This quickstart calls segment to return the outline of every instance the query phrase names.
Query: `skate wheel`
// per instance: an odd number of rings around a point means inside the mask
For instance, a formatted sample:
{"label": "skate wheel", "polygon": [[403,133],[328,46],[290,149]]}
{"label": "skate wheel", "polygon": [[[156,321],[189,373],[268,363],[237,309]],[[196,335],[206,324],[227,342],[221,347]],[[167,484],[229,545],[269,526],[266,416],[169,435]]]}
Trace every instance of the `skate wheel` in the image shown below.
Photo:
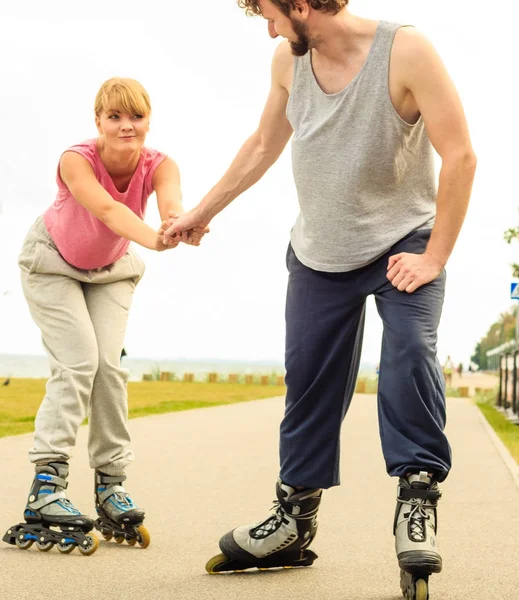
{"label": "skate wheel", "polygon": [[401,587],[403,595],[406,600],[429,600],[428,585],[428,576],[419,576],[413,575],[401,569]]}
{"label": "skate wheel", "polygon": [[57,545],[57,550],[63,554],[67,554],[71,553],[74,549],[76,544],[70,543],[67,544],[59,543]]}
{"label": "skate wheel", "polygon": [[33,545],[34,541],[34,540],[30,539],[26,539],[24,538],[20,539],[20,537],[16,537],[15,539],[15,543],[18,548],[22,550],[24,550],[29,548]]}
{"label": "skate wheel", "polygon": [[85,536],[88,542],[87,546],[78,545],[78,549],[83,556],[89,556],[93,554],[97,550],[99,546],[99,541],[96,535],[91,534]]}
{"label": "skate wheel", "polygon": [[218,567],[224,566],[229,560],[227,556],[222,553],[213,557],[207,562],[205,567],[206,571],[210,574],[216,574],[220,572],[225,569],[219,569]]}
{"label": "skate wheel", "polygon": [[130,538],[126,539],[126,541],[129,546],[135,546],[137,542],[137,539],[135,538]]}
{"label": "skate wheel", "polygon": [[137,540],[139,544],[142,548],[147,548],[150,544],[151,539],[148,530],[142,525],[140,525],[137,529]]}
{"label": "skate wheel", "polygon": [[415,584],[415,598],[412,600],[428,600],[429,596],[428,591],[428,585],[426,581],[422,579],[418,579]]}
{"label": "skate wheel", "polygon": [[110,541],[113,537],[113,533],[111,532],[102,532],[102,535],[105,541]]}
{"label": "skate wheel", "polygon": [[117,544],[121,544],[123,543],[125,539],[124,536],[120,536],[116,535],[113,539]]}
{"label": "skate wheel", "polygon": [[55,543],[51,541],[45,542],[36,541],[36,545],[37,549],[42,552],[46,552],[50,551],[53,547]]}

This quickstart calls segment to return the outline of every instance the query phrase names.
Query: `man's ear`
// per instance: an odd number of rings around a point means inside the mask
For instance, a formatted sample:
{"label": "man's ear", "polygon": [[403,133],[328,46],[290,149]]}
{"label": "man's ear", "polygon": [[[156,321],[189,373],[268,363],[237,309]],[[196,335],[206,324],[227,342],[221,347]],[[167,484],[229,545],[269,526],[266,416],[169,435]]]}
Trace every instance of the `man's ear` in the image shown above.
{"label": "man's ear", "polygon": [[303,17],[307,17],[310,11],[311,6],[310,5],[308,1],[309,0],[295,0],[295,11],[297,12],[299,16]]}

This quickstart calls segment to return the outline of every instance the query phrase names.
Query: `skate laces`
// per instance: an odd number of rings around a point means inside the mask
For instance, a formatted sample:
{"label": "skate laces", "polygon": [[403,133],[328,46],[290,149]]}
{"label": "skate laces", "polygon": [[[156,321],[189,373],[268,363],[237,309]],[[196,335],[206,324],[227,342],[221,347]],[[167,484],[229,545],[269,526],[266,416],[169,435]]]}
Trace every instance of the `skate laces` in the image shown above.
{"label": "skate laces", "polygon": [[274,500],[273,503],[271,510],[272,515],[266,520],[275,520],[280,522],[281,523],[285,517],[286,513],[279,500]]}
{"label": "skate laces", "polygon": [[288,521],[285,516],[285,512],[278,500],[274,500],[273,505],[269,512],[273,513],[253,528],[250,532],[251,537],[258,539],[263,539],[276,532],[284,522],[287,525]]}
{"label": "skate laces", "polygon": [[410,526],[409,527],[410,537],[416,542],[420,542],[424,541],[426,536],[425,533],[426,522],[430,520],[430,514],[426,513],[426,509],[435,509],[434,505],[428,504],[422,499],[411,499],[406,501],[406,504],[411,504],[411,509],[409,513],[404,513],[404,517],[409,519]]}
{"label": "skate laces", "polygon": [[82,514],[73,504],[68,498],[64,498],[57,502],[59,503],[62,507],[63,508],[73,514],[78,515],[78,516]]}
{"label": "skate laces", "polygon": [[297,520],[315,520],[316,510],[297,516],[289,514],[287,512],[283,507],[280,501],[277,499],[273,501],[273,505],[270,511],[272,514],[259,524],[254,530],[258,537],[266,537],[279,529],[283,523],[288,524],[289,522],[288,517]]}
{"label": "skate laces", "polygon": [[107,487],[103,486],[97,486],[97,493],[102,503],[107,503],[117,509],[117,510],[125,512],[135,508],[136,506],[128,492],[121,486],[111,485]]}
{"label": "skate laces", "polygon": [[122,506],[126,509],[128,510],[136,507],[135,506],[135,505],[129,494],[126,492],[122,493],[118,493],[114,494],[115,499],[116,499],[120,506]]}

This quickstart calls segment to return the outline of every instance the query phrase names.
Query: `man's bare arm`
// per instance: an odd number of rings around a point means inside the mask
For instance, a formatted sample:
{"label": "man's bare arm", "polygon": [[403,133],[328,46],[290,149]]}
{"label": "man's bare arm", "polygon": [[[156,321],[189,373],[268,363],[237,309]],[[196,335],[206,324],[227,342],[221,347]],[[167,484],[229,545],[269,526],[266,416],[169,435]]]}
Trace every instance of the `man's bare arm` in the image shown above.
{"label": "man's bare arm", "polygon": [[401,37],[396,55],[403,78],[403,83],[411,93],[423,118],[428,135],[442,162],[438,188],[436,221],[424,255],[415,256],[404,253],[390,257],[388,265],[388,278],[399,290],[411,293],[421,286],[435,279],[442,271],[454,247],[466,214],[476,168],[476,159],[471,143],[465,115],[457,92],[440,58],[433,47],[422,35],[410,27],[398,31]]}
{"label": "man's bare arm", "polygon": [[407,85],[416,100],[431,142],[442,160],[437,200],[437,217],[427,249],[441,264],[445,265],[453,249],[466,214],[476,168],[476,159],[471,142],[466,119],[459,96],[440,58],[430,43],[420,34],[411,28],[406,29],[408,48],[407,54],[409,63]]}

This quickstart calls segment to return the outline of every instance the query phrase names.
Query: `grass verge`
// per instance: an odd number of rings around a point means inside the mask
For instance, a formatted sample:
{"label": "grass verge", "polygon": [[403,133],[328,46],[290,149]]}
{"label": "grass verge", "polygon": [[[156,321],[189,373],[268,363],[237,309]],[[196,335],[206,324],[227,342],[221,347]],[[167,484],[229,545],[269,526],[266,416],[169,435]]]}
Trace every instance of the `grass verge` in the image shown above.
{"label": "grass verge", "polygon": [[[195,382],[191,383],[150,381],[152,382],[129,382],[128,389],[130,418],[140,417],[150,415],[261,399],[284,395],[287,390],[284,386],[250,384],[206,383]],[[9,386],[0,387],[0,437],[15,435],[34,431],[34,419],[45,392],[45,379],[12,379]]]}
{"label": "grass verge", "polygon": [[491,426],[510,452],[514,459],[519,463],[519,426],[513,424],[499,411],[495,407],[496,392],[490,392],[484,395],[478,395],[476,398],[476,403]]}

